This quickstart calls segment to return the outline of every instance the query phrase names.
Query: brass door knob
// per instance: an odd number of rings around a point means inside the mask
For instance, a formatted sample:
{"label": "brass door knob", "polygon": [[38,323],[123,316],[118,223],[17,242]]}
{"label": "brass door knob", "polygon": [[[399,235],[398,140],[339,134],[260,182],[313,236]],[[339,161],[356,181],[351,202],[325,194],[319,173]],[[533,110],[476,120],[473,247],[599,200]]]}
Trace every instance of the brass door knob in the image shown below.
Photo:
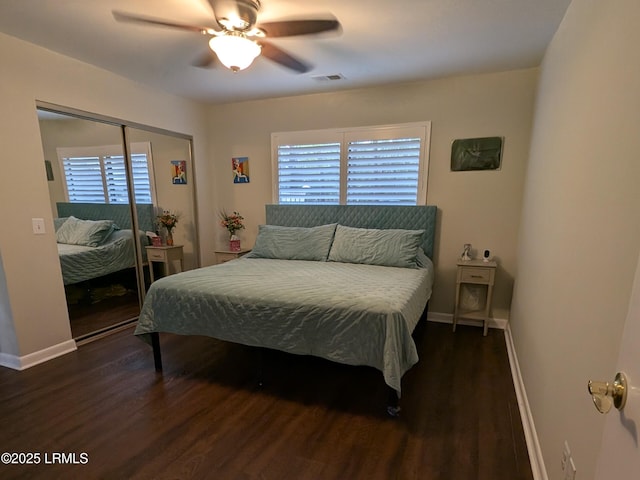
{"label": "brass door knob", "polygon": [[613,383],[598,381],[588,381],[588,390],[592,397],[595,407],[599,412],[604,414],[608,413],[613,405],[620,411],[625,407],[627,392],[627,379],[623,372],[618,372]]}

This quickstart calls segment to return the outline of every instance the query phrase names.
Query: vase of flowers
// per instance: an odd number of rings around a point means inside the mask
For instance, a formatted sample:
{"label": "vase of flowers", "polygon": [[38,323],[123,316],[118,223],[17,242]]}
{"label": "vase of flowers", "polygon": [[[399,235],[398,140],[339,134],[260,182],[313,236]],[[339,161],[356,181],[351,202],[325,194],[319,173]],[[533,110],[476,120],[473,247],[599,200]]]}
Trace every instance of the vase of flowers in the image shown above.
{"label": "vase of flowers", "polygon": [[179,215],[165,210],[162,215],[157,216],[157,224],[165,228],[167,232],[166,239],[166,243],[169,247],[174,245],[173,235],[173,231],[178,221]]}
{"label": "vase of flowers", "polygon": [[240,239],[236,236],[236,232],[245,228],[243,222],[244,218],[236,210],[232,214],[228,214],[223,211],[220,214],[220,224],[228,231],[230,236],[229,243],[229,251],[241,251]]}

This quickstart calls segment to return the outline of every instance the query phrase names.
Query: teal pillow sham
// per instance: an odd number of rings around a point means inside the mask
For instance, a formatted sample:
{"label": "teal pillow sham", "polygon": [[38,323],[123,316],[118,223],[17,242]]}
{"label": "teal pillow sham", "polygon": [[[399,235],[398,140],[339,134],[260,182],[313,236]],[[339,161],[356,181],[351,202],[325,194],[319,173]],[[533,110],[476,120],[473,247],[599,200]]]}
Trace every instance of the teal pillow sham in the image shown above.
{"label": "teal pillow sham", "polygon": [[328,261],[410,268],[417,268],[417,256],[425,230],[379,229],[372,229],[356,228],[338,225],[335,234],[333,243],[329,254]]}
{"label": "teal pillow sham", "polygon": [[290,227],[271,225],[260,225],[258,234],[254,247],[247,257],[295,260],[326,261],[330,250],[337,224],[328,224],[314,227]]}
{"label": "teal pillow sham", "polygon": [[58,243],[96,247],[103,243],[110,234],[117,228],[112,220],[84,220],[71,216],[57,229],[56,238]]}
{"label": "teal pillow sham", "polygon": [[57,232],[62,225],[66,222],[69,217],[59,217],[53,219],[54,224],[54,228],[56,232]]}

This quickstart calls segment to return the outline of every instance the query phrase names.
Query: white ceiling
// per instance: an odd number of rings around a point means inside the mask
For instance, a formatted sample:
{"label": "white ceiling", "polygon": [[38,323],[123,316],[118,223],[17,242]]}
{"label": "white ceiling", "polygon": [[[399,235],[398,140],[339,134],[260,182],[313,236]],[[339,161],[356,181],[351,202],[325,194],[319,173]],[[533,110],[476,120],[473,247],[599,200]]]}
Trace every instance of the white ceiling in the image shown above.
{"label": "white ceiling", "polygon": [[[258,58],[250,68],[235,74],[218,64],[214,69],[197,68],[190,64],[208,48],[206,36],[163,27],[116,22],[111,12],[116,10],[201,26],[215,26],[213,13],[207,0],[0,0],[0,31],[162,90],[202,101],[217,103],[345,89],[400,82],[408,82],[448,76],[527,68],[538,65],[571,0],[263,0],[257,23],[283,19],[335,16],[342,25],[341,33],[271,39],[272,43],[313,65],[312,71],[304,74],[296,74],[264,58]],[[340,74],[345,79],[336,81],[319,81],[313,77]]]}

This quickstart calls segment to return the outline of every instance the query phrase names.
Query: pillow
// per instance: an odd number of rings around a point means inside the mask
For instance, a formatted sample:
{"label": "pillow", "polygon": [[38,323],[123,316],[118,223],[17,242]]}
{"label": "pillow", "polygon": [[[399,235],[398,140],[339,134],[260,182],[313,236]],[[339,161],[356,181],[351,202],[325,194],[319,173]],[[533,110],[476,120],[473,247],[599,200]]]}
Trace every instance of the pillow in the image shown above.
{"label": "pillow", "polygon": [[53,219],[54,224],[54,228],[57,233],[58,230],[62,225],[69,217],[59,217]]}
{"label": "pillow", "polygon": [[412,268],[417,268],[417,253],[425,230],[377,229],[369,229],[348,227],[338,224],[328,259],[328,261]]}
{"label": "pillow", "polygon": [[260,225],[258,234],[254,247],[247,257],[298,260],[326,261],[330,250],[337,224],[329,224],[315,227],[288,227],[272,225]]}
{"label": "pillow", "polygon": [[420,268],[433,268],[433,263],[431,259],[425,254],[422,248],[418,248],[417,256],[416,257],[417,267]]}
{"label": "pillow", "polygon": [[83,220],[70,216],[60,227],[56,233],[56,238],[58,243],[88,246],[95,247],[101,244],[116,228],[112,220]]}

